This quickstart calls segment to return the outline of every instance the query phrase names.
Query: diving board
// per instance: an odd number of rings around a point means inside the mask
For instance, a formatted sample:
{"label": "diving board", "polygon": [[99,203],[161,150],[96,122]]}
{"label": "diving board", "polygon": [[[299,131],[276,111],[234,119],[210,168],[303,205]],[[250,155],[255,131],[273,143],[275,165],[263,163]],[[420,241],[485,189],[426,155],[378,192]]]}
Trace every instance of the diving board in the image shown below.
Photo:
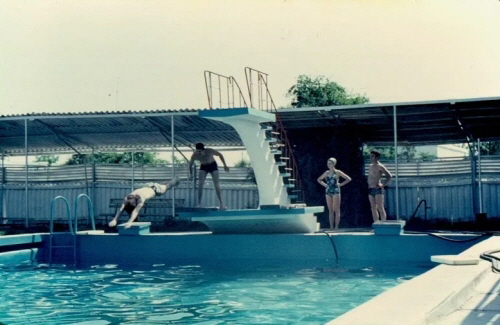
{"label": "diving board", "polygon": [[314,214],[324,212],[324,206],[317,206],[315,207],[281,208],[271,209],[226,210],[215,210],[201,209],[191,212],[180,212],[179,217],[184,218],[203,223],[211,230],[213,234],[245,234],[268,233],[313,233],[319,230],[319,224]]}

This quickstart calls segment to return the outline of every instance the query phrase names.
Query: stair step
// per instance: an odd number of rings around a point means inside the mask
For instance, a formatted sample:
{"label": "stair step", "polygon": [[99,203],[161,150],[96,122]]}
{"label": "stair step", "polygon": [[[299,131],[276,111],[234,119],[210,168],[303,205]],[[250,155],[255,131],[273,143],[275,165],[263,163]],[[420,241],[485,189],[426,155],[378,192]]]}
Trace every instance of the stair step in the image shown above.
{"label": "stair step", "polygon": [[286,144],[278,143],[274,143],[273,146],[278,147],[284,147],[285,145]]}
{"label": "stair step", "polygon": [[285,184],[284,186],[287,188],[294,188],[295,186],[295,184]]}
{"label": "stair step", "polygon": [[284,162],[276,162],[274,163],[278,166],[286,166],[286,163]]}
{"label": "stair step", "polygon": [[278,141],[277,140],[276,138],[266,138],[265,140],[270,143],[274,143]]}
{"label": "stair step", "polygon": [[298,197],[298,195],[293,195],[295,194],[291,195],[289,195],[287,196],[291,199],[297,199]]}
{"label": "stair step", "polygon": [[290,160],[290,158],[288,157],[280,157],[281,160]]}
{"label": "stair step", "polygon": [[283,152],[282,151],[274,149],[270,151],[271,153],[271,154],[275,155],[279,155]]}
{"label": "stair step", "polygon": [[261,129],[266,130],[273,130],[273,127],[270,125],[261,124]]}
{"label": "stair step", "polygon": [[285,177],[289,177],[292,175],[289,173],[280,173],[280,176]]}
{"label": "stair step", "polygon": [[294,168],[286,167],[285,170],[287,170],[292,171],[293,169]]}
{"label": "stair step", "polygon": [[269,132],[274,135],[280,135],[280,132],[273,131]]}

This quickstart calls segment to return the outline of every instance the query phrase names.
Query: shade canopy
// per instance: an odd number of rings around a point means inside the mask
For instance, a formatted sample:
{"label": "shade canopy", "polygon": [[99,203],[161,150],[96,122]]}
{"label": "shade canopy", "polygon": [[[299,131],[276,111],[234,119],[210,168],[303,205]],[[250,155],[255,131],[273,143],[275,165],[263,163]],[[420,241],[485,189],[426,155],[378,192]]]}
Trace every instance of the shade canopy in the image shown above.
{"label": "shade canopy", "polygon": [[[191,147],[198,142],[202,142],[209,146],[228,147],[241,147],[243,144],[238,134],[231,126],[224,123],[199,117],[197,109],[132,112],[128,111],[113,112],[52,114],[0,115],[0,152],[4,154],[25,154],[25,127],[27,123],[28,149],[30,153],[87,151],[92,150],[117,150],[156,148],[170,146],[173,142],[180,147]],[[500,97],[420,102],[378,104],[284,109],[280,109],[277,113],[285,129],[323,128],[327,127],[346,126],[357,128],[362,142],[375,145],[392,145],[394,141],[394,126],[393,115],[395,110],[397,114],[397,129],[398,143],[415,145],[455,143],[461,143],[480,139],[484,141],[500,140]],[[174,141],[171,132],[172,116],[175,124]]]}
{"label": "shade canopy", "polygon": [[369,104],[346,106],[337,106],[280,110],[279,114],[284,125],[288,129],[331,127],[346,125],[358,128],[361,139],[364,143],[379,145],[392,145],[394,141],[394,123],[393,114],[395,108],[397,116],[397,134],[398,142],[415,145],[441,144],[448,143],[463,143],[478,139],[485,141],[500,140],[500,97],[490,98],[464,99],[456,100],[417,102],[378,104]]}
{"label": "shade canopy", "polygon": [[210,146],[243,146],[241,139],[231,126],[221,122],[198,117],[198,110],[163,110],[144,112],[116,112],[73,114],[34,114],[19,116],[4,116],[0,118],[0,150],[5,154],[23,154],[25,149],[25,124],[27,120],[28,140],[28,151],[32,153],[53,152],[82,152],[92,150],[122,150],[155,148],[171,146],[172,142],[171,123],[174,118],[174,144],[179,147],[191,147],[198,142],[202,142]]}

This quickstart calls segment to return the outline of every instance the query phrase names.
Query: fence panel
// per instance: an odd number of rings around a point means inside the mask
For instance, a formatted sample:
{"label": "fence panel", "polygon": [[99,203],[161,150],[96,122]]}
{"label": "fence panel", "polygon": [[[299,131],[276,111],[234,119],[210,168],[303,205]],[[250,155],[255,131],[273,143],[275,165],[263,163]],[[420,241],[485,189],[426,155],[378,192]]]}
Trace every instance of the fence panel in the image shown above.
{"label": "fence panel", "polygon": [[[50,216],[50,208],[53,198],[60,195],[66,197],[70,205],[71,214],[73,214],[75,200],[80,193],[88,193],[93,202],[95,215],[113,213],[114,209],[109,208],[110,199],[121,198],[130,192],[130,185],[122,183],[106,183],[96,184],[95,188],[87,188],[83,183],[73,184],[64,183],[53,186],[30,186],[28,193],[28,208],[30,221],[39,220],[48,220]],[[230,209],[256,208],[258,204],[258,192],[256,186],[232,186],[222,186],[222,193],[226,206]],[[25,191],[23,186],[8,185],[4,186],[5,218],[10,219],[25,219]],[[217,207],[218,203],[213,185],[207,184],[202,202],[204,207]],[[176,198],[185,199],[185,206],[194,206],[192,191],[187,185],[181,185],[176,188]],[[54,219],[58,220],[67,218],[65,205],[59,201],[55,204]],[[88,216],[87,204],[83,198],[79,204],[78,217]],[[173,197],[171,192],[164,196],[168,198]]]}
{"label": "fence panel", "polygon": [[[30,218],[41,219],[49,218],[51,200],[58,195],[66,196],[73,210],[74,199],[81,193],[89,193],[93,201],[96,214],[109,213],[109,199],[122,197],[130,191],[132,177],[136,188],[148,182],[170,180],[172,173],[172,166],[135,166],[133,171],[131,165],[88,165],[37,167],[30,166],[28,178],[29,189],[28,198]],[[474,220],[473,210],[470,159],[403,163],[398,164],[399,186],[399,215],[404,219],[412,215],[419,201],[424,198],[430,207],[427,211],[427,219],[447,218],[455,220]],[[229,209],[255,208],[258,204],[258,193],[256,185],[252,183],[248,168],[231,168],[230,173],[220,172],[223,198]],[[24,166],[7,166],[2,169],[3,188],[1,197],[3,206],[2,217],[25,219],[25,191],[24,187],[26,174]],[[483,204],[483,211],[490,216],[500,216],[500,159],[488,157],[481,159],[481,173]],[[185,206],[195,206],[195,187],[193,183],[187,182],[188,172],[186,165],[175,166],[175,174],[181,178],[182,182],[176,190],[176,197],[185,199]],[[203,206],[218,206],[217,199],[212,180],[208,177],[202,202]],[[394,180],[388,188],[386,194],[386,203],[388,214],[392,217],[396,216],[395,185]],[[62,204],[58,203],[56,209],[56,218],[65,218],[65,211]],[[86,215],[86,205],[81,201],[79,215]],[[395,165],[390,162],[383,162],[391,172],[395,172]],[[422,206],[416,215],[423,217],[424,211]],[[171,197],[169,192],[165,197]]]}

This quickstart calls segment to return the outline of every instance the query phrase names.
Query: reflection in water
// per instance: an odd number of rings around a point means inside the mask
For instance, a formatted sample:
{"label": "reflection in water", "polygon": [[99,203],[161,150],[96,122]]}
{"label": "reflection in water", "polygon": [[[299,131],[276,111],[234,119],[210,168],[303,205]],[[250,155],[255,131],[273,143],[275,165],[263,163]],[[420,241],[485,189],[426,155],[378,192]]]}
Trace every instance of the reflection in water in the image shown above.
{"label": "reflection in water", "polygon": [[288,268],[265,267],[255,268],[223,269],[190,265],[171,267],[158,263],[147,268],[127,268],[109,264],[76,270],[64,267],[32,266],[24,265],[0,267],[0,320],[7,324],[167,324],[262,324],[323,324],[387,289],[424,272],[427,268],[395,269],[388,270],[369,266],[357,267]]}

